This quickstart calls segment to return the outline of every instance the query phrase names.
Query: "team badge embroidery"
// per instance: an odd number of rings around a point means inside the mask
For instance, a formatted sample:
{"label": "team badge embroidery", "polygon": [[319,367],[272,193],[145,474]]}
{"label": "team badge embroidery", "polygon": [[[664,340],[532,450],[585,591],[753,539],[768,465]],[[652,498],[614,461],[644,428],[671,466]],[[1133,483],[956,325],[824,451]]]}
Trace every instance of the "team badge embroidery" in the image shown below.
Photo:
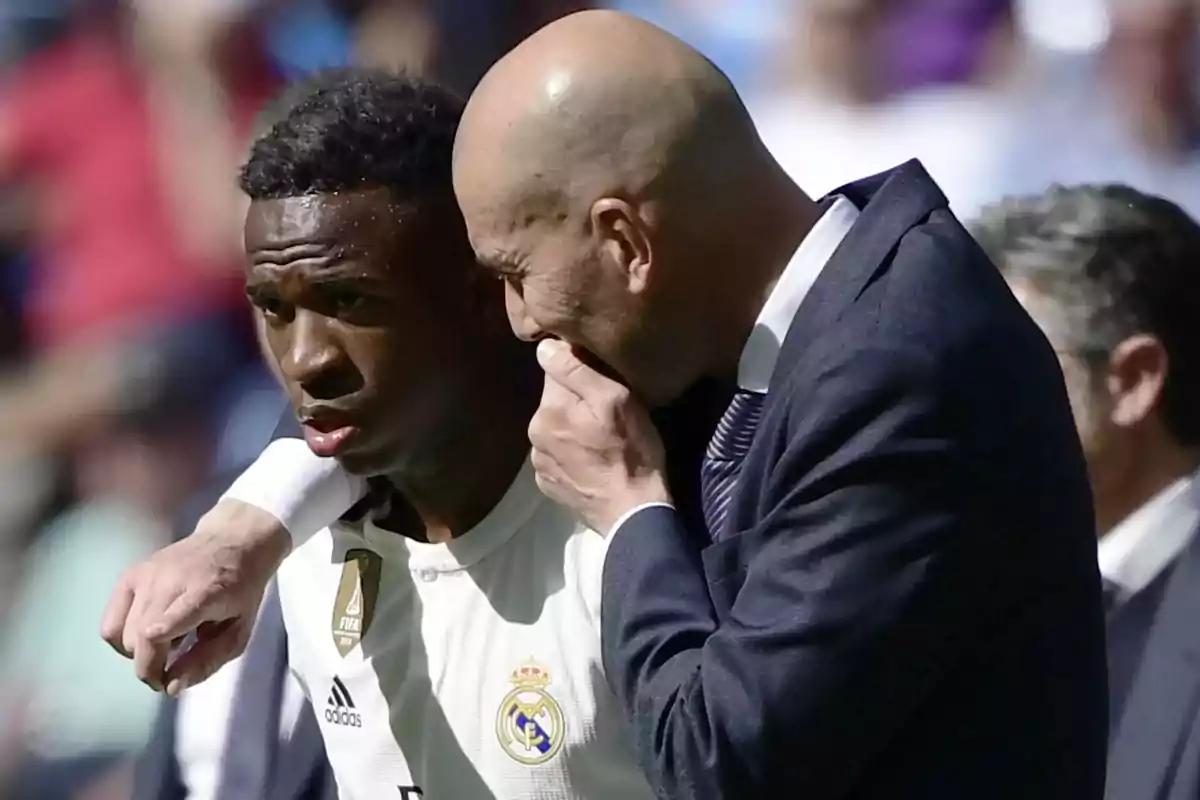
{"label": "team badge embroidery", "polygon": [[514,688],[501,701],[496,723],[497,735],[502,747],[509,756],[522,764],[535,765],[545,763],[554,757],[561,747],[565,732],[562,709],[546,689],[552,683],[549,671],[531,658],[513,670],[509,679]]}
{"label": "team badge embroidery", "polygon": [[331,629],[334,644],[343,658],[358,645],[369,627],[373,618],[378,595],[382,562],[378,555],[366,549],[351,549],[345,553],[343,568],[332,612]]}

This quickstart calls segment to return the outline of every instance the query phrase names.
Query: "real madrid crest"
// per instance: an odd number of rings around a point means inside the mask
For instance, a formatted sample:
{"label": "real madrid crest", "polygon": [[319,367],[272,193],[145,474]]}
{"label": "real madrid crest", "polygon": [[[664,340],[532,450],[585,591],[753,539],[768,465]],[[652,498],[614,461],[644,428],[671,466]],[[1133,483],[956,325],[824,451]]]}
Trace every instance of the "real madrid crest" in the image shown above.
{"label": "real madrid crest", "polygon": [[380,557],[372,551],[361,549],[352,549],[346,552],[341,576],[332,611],[331,630],[334,644],[340,654],[344,657],[359,644],[372,621],[378,595],[382,563]]}
{"label": "real madrid crest", "polygon": [[510,680],[514,687],[501,702],[496,721],[497,735],[502,747],[514,760],[527,765],[543,764],[554,757],[561,747],[565,732],[562,710],[547,690],[551,682],[551,675],[547,669],[531,659],[511,671]]}

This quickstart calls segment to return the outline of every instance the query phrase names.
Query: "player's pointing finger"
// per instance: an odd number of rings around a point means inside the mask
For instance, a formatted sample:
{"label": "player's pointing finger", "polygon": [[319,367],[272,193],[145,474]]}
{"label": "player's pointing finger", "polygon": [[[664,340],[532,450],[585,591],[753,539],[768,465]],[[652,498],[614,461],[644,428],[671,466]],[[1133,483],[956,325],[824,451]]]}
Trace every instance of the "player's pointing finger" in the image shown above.
{"label": "player's pointing finger", "polygon": [[132,657],[132,651],[125,647],[124,634],[127,619],[135,598],[135,572],[131,569],[124,573],[111,595],[103,613],[100,624],[100,635],[113,649],[126,657]]}
{"label": "player's pointing finger", "polygon": [[185,589],[175,596],[171,600],[164,608],[153,616],[145,619],[142,634],[150,642],[161,642],[179,639],[206,622],[217,622],[222,621],[213,606],[213,597],[211,592],[193,589]]}
{"label": "player's pointing finger", "polygon": [[197,630],[196,641],[171,664],[166,673],[165,679],[166,691],[171,696],[176,697],[187,688],[198,684],[210,677],[222,666],[240,655],[245,650],[253,626],[240,619],[233,619],[223,623],[203,624]]}

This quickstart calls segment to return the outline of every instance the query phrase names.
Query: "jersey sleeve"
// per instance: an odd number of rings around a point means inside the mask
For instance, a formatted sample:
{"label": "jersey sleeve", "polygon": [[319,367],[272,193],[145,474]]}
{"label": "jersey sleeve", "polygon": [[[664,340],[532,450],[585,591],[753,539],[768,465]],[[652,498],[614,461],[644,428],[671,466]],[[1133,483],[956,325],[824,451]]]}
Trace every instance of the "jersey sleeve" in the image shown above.
{"label": "jersey sleeve", "polygon": [[293,547],[301,545],[318,532],[334,523],[367,493],[367,480],[348,474],[335,459],[318,457],[300,439],[282,438],[271,442],[255,462],[226,491],[221,499],[235,499],[266,511],[281,521],[292,536]]}

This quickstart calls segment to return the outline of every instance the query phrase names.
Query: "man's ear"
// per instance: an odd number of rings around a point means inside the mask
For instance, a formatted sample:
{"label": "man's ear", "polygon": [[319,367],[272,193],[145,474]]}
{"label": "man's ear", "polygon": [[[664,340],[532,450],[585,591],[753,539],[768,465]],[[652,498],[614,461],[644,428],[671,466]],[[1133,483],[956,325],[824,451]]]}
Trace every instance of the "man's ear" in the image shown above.
{"label": "man's ear", "polygon": [[618,198],[608,197],[595,201],[590,210],[590,219],[593,231],[600,241],[602,249],[613,263],[618,264],[626,276],[628,290],[635,295],[644,291],[648,283],[652,260],[652,251],[647,229],[636,208],[629,202]]}
{"label": "man's ear", "polygon": [[1168,355],[1162,344],[1156,337],[1146,334],[1137,334],[1126,339],[1115,347],[1110,356],[1105,383],[1106,389],[1111,399],[1111,420],[1114,425],[1124,428],[1131,428],[1141,424],[1155,413],[1160,406],[1169,367]]}

